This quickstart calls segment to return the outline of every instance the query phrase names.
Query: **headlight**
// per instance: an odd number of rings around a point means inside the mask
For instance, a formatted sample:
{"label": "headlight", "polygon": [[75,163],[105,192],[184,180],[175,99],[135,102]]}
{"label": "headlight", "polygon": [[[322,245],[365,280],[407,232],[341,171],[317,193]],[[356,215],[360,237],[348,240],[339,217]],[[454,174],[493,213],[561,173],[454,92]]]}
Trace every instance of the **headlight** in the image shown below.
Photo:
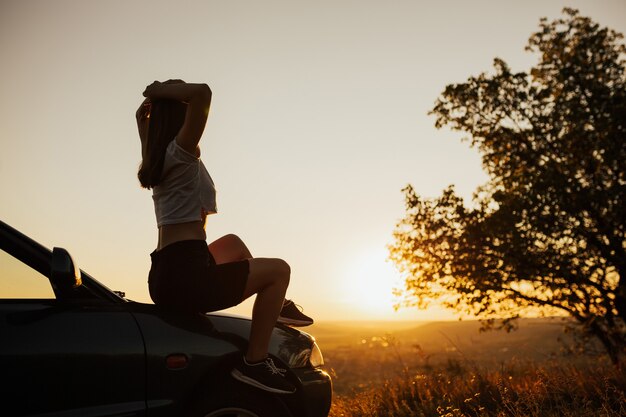
{"label": "headlight", "polygon": [[309,361],[312,367],[316,368],[317,367],[323,366],[324,364],[323,356],[319,347],[316,342],[313,342],[313,343],[310,356]]}

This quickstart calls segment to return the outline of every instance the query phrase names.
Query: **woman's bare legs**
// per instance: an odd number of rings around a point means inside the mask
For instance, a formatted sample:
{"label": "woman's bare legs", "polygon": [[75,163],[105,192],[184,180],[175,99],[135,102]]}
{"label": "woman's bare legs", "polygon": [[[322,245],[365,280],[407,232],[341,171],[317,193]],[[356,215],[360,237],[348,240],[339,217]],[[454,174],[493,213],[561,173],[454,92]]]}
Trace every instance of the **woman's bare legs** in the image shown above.
{"label": "woman's bare legs", "polygon": [[244,299],[257,293],[252,313],[252,322],[249,346],[245,359],[249,362],[257,362],[265,359],[268,351],[271,334],[283,305],[285,295],[290,279],[290,267],[286,262],[280,259],[264,258],[254,258],[249,260],[250,267],[247,284],[244,293]]}
{"label": "woman's bare legs", "polygon": [[252,313],[252,324],[248,350],[245,357],[248,362],[257,362],[265,359],[268,351],[271,334],[283,305],[285,294],[290,280],[290,267],[284,260],[272,258],[253,258],[243,241],[234,235],[227,235],[211,243],[208,247],[217,264],[247,259],[249,263],[249,271],[248,280],[244,292],[244,299],[257,294]]}

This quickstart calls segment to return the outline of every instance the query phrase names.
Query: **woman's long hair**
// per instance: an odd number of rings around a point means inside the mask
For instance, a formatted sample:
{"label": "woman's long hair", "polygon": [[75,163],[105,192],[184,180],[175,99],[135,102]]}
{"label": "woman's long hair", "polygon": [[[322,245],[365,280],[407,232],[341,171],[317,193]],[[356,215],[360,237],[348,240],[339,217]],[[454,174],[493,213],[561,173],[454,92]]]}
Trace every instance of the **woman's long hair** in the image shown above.
{"label": "woman's long hair", "polygon": [[168,145],[176,136],[183,125],[186,112],[186,104],[175,100],[161,99],[152,102],[149,117],[149,122],[146,147],[143,156],[141,164],[138,171],[138,177],[142,187],[149,189],[159,184],[161,180],[165,154],[166,149]]}

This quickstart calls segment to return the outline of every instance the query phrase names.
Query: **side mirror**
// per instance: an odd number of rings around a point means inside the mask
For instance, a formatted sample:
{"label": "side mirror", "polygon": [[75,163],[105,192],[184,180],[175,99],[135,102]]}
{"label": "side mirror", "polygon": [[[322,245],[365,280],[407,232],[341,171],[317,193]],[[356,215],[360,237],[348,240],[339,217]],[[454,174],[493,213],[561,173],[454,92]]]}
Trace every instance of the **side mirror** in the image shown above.
{"label": "side mirror", "polygon": [[79,287],[82,283],[80,270],[75,264],[70,254],[63,248],[54,247],[52,252],[51,273],[51,281],[56,290],[65,291]]}

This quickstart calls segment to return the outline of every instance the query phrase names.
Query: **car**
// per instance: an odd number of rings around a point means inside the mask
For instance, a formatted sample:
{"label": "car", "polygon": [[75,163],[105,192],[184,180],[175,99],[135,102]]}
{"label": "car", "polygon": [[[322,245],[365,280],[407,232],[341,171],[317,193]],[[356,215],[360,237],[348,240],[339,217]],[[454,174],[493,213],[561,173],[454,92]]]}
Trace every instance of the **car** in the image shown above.
{"label": "car", "polygon": [[294,394],[273,394],[239,382],[229,374],[246,349],[251,322],[248,318],[222,313],[194,314],[169,310],[155,305],[127,300],[122,293],[111,290],[77,267],[68,251],[56,247],[50,250],[0,220],[0,377],[2,381],[0,392],[0,414],[4,416],[82,416],[227,417],[325,417],[329,413],[332,396],[332,380],[323,367],[323,357],[312,335],[278,323],[274,328],[269,353],[288,367],[288,378],[298,388]]}

